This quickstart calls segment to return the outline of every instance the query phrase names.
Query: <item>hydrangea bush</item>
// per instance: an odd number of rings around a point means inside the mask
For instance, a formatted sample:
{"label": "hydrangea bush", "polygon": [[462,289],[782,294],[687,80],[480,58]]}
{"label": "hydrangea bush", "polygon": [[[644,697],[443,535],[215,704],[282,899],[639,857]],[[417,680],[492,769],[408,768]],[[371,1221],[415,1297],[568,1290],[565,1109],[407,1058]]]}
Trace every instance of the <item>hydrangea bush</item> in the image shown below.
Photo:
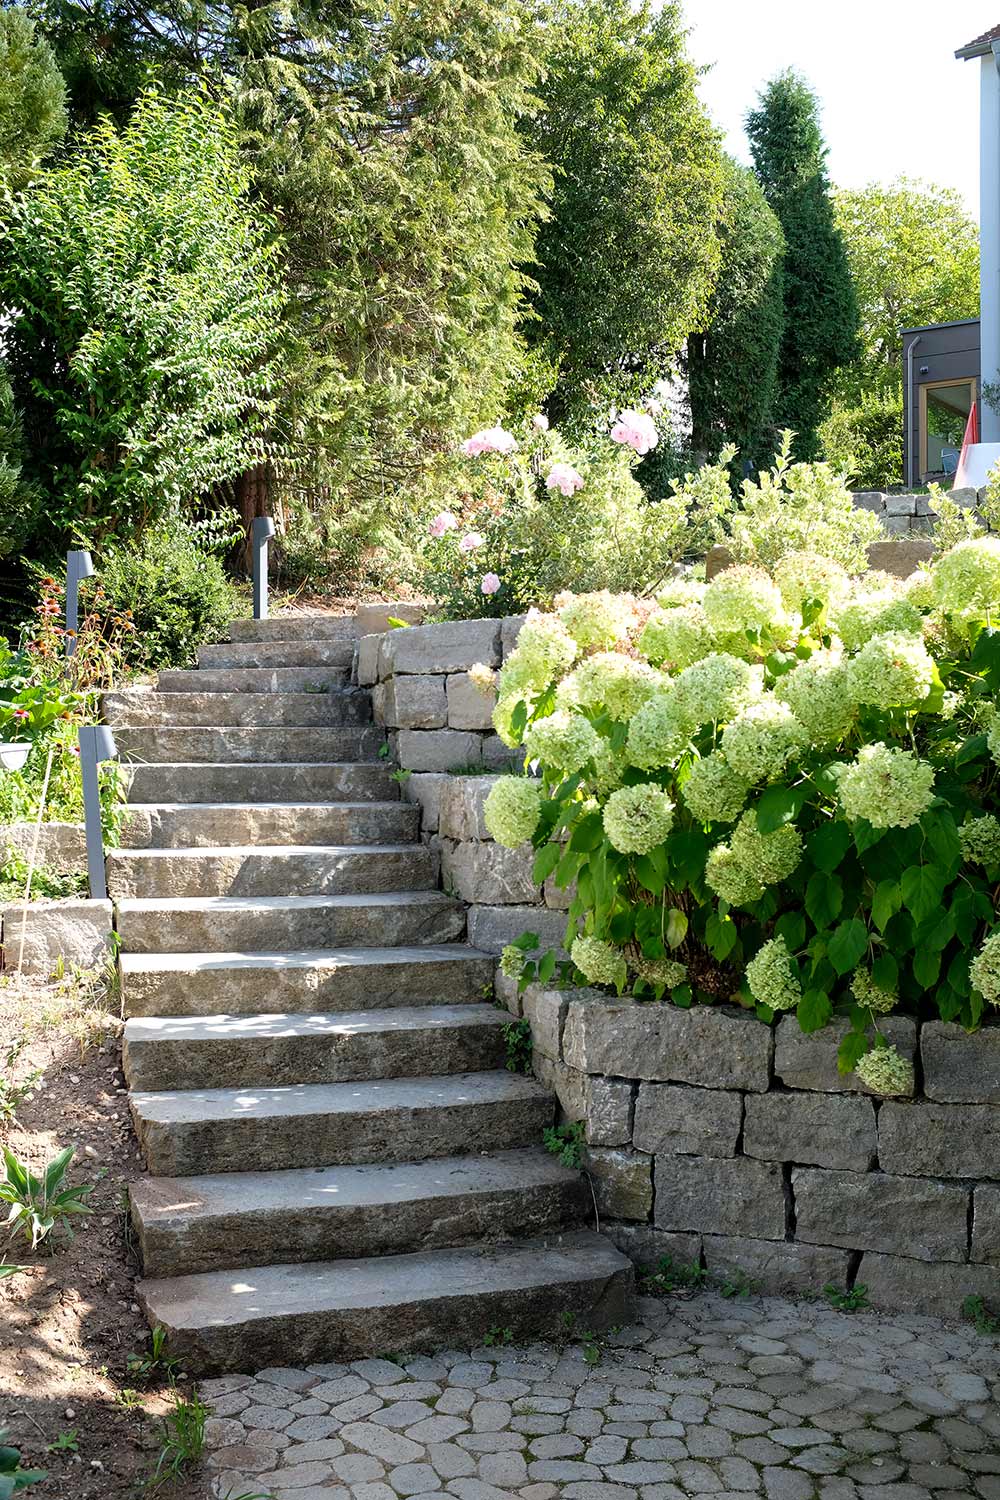
{"label": "hydrangea bush", "polygon": [[[1000,878],[1000,539],[966,539],[905,582],[875,572],[853,578],[838,559],[805,550],[783,556],[769,572],[751,563],[734,566],[706,585],[678,579],[653,602],[598,593],[558,598],[552,613],[532,612],[499,675],[495,726],[507,745],[523,747],[529,776],[500,778],[486,802],[486,823],[495,840],[510,847],[533,842],[536,880],[574,888],[566,938],[577,977],[646,999],[689,1005],[736,999],[767,1021],[791,1011],[808,1033],[848,1017],[839,1063],[881,1094],[912,1092],[912,1069],[879,1034],[880,1019],[894,1011],[978,1026],[986,1006],[1000,1006],[1000,931],[993,897]],[[524,945],[504,958],[508,972],[526,973]]]}

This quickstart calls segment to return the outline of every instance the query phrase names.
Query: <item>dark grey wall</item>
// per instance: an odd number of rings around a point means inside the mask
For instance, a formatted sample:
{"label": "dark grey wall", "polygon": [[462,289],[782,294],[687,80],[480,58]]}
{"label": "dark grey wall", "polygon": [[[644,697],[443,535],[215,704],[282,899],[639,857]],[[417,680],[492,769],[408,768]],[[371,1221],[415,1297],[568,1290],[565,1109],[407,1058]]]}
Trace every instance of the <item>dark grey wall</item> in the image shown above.
{"label": "dark grey wall", "polygon": [[[904,330],[902,335],[904,435],[903,441],[904,483],[922,484],[924,478],[915,467],[911,477],[909,453],[913,452],[919,465],[919,386],[945,380],[976,377],[979,396],[980,356],[980,321],[974,319],[916,329]],[[914,351],[914,371],[913,410],[909,410],[909,395],[907,377],[907,352],[910,344],[918,334],[921,338]]]}

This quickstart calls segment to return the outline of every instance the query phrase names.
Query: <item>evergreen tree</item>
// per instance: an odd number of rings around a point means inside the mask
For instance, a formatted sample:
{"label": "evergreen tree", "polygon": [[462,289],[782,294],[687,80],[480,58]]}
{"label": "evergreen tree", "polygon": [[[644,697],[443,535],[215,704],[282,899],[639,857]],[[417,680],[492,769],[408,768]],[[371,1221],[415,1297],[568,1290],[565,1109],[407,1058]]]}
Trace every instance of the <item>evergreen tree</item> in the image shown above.
{"label": "evergreen tree", "polygon": [[44,37],[36,34],[35,25],[23,9],[14,7],[0,11],[0,181],[15,190],[23,187],[48,149],[63,136],[67,123],[64,82],[50,47]]}
{"label": "evergreen tree", "polygon": [[802,78],[789,70],[773,79],[760,94],[758,107],[747,114],[746,125],[756,170],[767,201],[779,219],[784,235],[784,324],[775,409],[776,426],[795,431],[795,456],[806,461],[817,458],[819,451],[818,427],[829,412],[831,387],[837,370],[857,356],[859,313],[844,244],[836,223],[825,163],[827,154],[821,133],[817,98]]}
{"label": "evergreen tree", "polygon": [[722,261],[704,330],[688,339],[688,375],[692,425],[692,449],[713,461],[726,443],[736,443],[738,472],[746,462],[758,468],[770,462],[776,447],[773,417],[783,330],[782,230],[751,170],[726,157],[724,165],[724,194],[719,225]]}

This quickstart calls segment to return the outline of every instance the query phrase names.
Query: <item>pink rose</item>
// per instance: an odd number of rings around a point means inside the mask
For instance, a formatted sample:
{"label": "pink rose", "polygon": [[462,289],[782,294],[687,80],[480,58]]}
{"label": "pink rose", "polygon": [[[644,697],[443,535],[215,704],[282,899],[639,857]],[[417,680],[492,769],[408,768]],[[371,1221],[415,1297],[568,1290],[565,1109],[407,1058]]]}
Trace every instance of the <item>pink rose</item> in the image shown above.
{"label": "pink rose", "polygon": [[429,529],[432,536],[441,539],[447,532],[458,529],[458,522],[455,516],[447,511],[442,511],[432,521]]}
{"label": "pink rose", "polygon": [[658,435],[654,422],[650,416],[632,409],[621,412],[610,434],[612,440],[631,447],[640,455],[644,455],[657,445]]}
{"label": "pink rose", "polygon": [[532,419],[532,426],[540,432],[547,432],[549,429],[549,418],[543,413],[538,413]]}
{"label": "pink rose", "polygon": [[552,467],[546,479],[546,486],[549,490],[558,488],[564,496],[569,496],[584,487],[584,479],[572,465],[562,462],[556,462]]}
{"label": "pink rose", "polygon": [[474,532],[470,532],[461,539],[458,545],[461,552],[466,553],[470,553],[483,545],[484,539],[481,534]]}
{"label": "pink rose", "polygon": [[492,572],[486,574],[481,581],[481,591],[483,595],[490,596],[496,593],[501,588],[501,581],[498,575]]}
{"label": "pink rose", "polygon": [[510,454],[517,446],[514,436],[498,425],[492,428],[481,430],[462,443],[461,450],[466,456],[478,456],[485,453],[494,452],[502,454]]}

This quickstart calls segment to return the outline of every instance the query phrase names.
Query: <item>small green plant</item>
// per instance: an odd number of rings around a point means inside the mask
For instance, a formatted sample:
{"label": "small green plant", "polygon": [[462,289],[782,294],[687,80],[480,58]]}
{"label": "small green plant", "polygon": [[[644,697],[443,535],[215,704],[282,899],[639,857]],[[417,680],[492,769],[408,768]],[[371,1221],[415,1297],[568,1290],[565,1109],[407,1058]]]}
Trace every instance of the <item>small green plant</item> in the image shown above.
{"label": "small green plant", "polygon": [[20,1453],[18,1449],[4,1444],[5,1432],[0,1428],[0,1500],[9,1500],[18,1491],[47,1478],[47,1470],[22,1470],[20,1463]]}
{"label": "small green plant", "polygon": [[597,1336],[594,1332],[586,1331],[579,1335],[582,1344],[585,1363],[589,1366],[595,1366],[600,1362],[601,1350]]}
{"label": "small green plant", "polygon": [[129,1374],[138,1381],[147,1382],[160,1371],[166,1379],[172,1382],[174,1373],[180,1361],[166,1353],[167,1332],[163,1327],[157,1324],[152,1328],[150,1352],[145,1354],[129,1354],[126,1359],[126,1366]]}
{"label": "small green plant", "polygon": [[143,1399],[142,1391],[129,1387],[122,1387],[115,1394],[115,1402],[126,1411],[134,1411],[142,1409]]}
{"label": "small green plant", "polygon": [[974,1294],[970,1294],[963,1299],[961,1306],[961,1313],[963,1318],[973,1323],[978,1334],[986,1336],[995,1336],[1000,1335],[1000,1317],[993,1316],[987,1309],[981,1296]]}
{"label": "small green plant", "polygon": [[164,1442],[153,1474],[149,1482],[151,1487],[155,1488],[179,1477],[186,1466],[200,1458],[204,1448],[205,1436],[205,1424],[209,1414],[208,1409],[194,1393],[189,1400],[178,1393],[175,1397],[174,1409],[166,1417],[163,1428]]}
{"label": "small green plant", "polygon": [[675,1295],[681,1293],[692,1293],[705,1287],[709,1274],[697,1261],[681,1262],[669,1254],[659,1258],[654,1268],[643,1269],[640,1273],[640,1284],[644,1292],[654,1295]]}
{"label": "small green plant", "polygon": [[720,1279],[718,1286],[719,1294],[726,1299],[744,1299],[750,1296],[755,1288],[755,1281],[744,1272],[738,1269],[729,1272]]}
{"label": "small green plant", "polygon": [[509,1345],[513,1339],[513,1329],[508,1326],[493,1325],[486,1333],[483,1338],[483,1346],[490,1347]]}
{"label": "small green plant", "polygon": [[501,1029],[506,1051],[505,1068],[512,1073],[530,1074],[532,1065],[532,1036],[530,1022],[523,1018],[503,1025]]}
{"label": "small green plant", "polygon": [[472,763],[460,763],[448,769],[447,774],[454,777],[471,776],[481,776],[485,773],[482,764]]}
{"label": "small green plant", "polygon": [[15,1275],[26,1272],[29,1268],[21,1265],[9,1263],[4,1259],[0,1261],[0,1280],[7,1279]]}
{"label": "small green plant", "polygon": [[390,751],[388,743],[383,742],[378,751],[378,757],[383,760],[388,759],[390,755]]}
{"label": "small green plant", "polygon": [[36,1175],[5,1146],[3,1153],[6,1178],[0,1185],[0,1201],[11,1205],[8,1221],[11,1235],[19,1231],[30,1240],[33,1251],[57,1226],[72,1238],[70,1219],[76,1214],[85,1214],[91,1211],[84,1201],[92,1190],[93,1183],[67,1189],[62,1186],[66,1171],[74,1153],[74,1147],[67,1147],[48,1164],[40,1176]]}
{"label": "small green plant", "polygon": [[391,779],[401,786],[405,786],[413,774],[411,769],[400,768],[391,773]]}
{"label": "small green plant", "polygon": [[0,1074],[0,1122],[9,1124],[15,1122],[17,1109],[32,1092],[43,1076],[43,1070],[39,1068],[33,1070],[24,1078],[16,1082],[8,1074],[16,1065],[26,1044],[25,1038],[12,1043],[5,1056],[5,1074]]}
{"label": "small green plant", "polygon": [[827,1283],[823,1289],[823,1296],[831,1306],[837,1310],[852,1313],[865,1309],[869,1306],[867,1285],[863,1283],[857,1283],[851,1288],[842,1290],[833,1283]]}
{"label": "small green plant", "polygon": [[557,1126],[545,1128],[543,1132],[543,1143],[548,1151],[557,1156],[560,1162],[570,1168],[580,1168],[582,1164],[586,1129],[584,1121],[576,1121]]}
{"label": "small green plant", "polygon": [[47,1444],[46,1452],[68,1452],[75,1453],[79,1451],[78,1434],[78,1429],[71,1429],[64,1432],[60,1432],[52,1443]]}

